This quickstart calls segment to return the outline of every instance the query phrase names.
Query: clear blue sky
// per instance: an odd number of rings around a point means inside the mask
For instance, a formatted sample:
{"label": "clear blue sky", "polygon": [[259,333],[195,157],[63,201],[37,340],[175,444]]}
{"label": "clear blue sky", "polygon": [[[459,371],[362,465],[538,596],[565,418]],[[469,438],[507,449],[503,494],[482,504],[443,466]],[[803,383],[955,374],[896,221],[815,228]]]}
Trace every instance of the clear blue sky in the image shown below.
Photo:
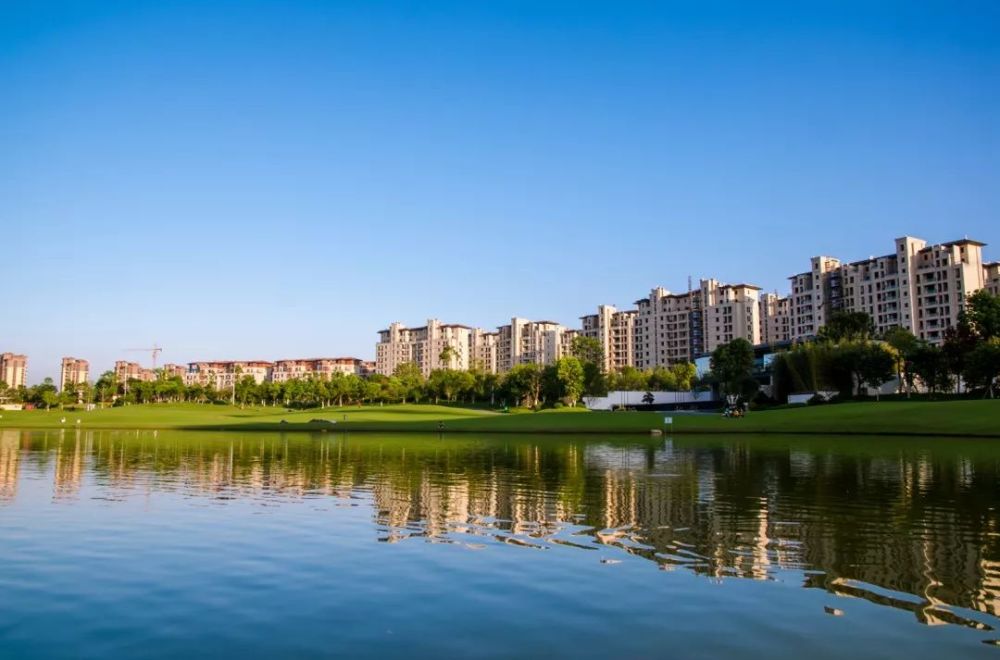
{"label": "clear blue sky", "polygon": [[987,257],[1000,258],[1000,5],[994,2],[495,2],[45,2],[0,4],[0,349],[29,353],[30,381],[57,375],[61,355],[87,357],[98,372],[120,357],[150,358],[121,350],[160,342],[163,361],[373,354],[376,331],[394,320],[420,325],[428,316],[492,328],[513,316],[553,318],[569,324],[601,303],[628,305],[657,285],[683,290],[688,276],[750,282],[781,291],[814,253],[855,259],[891,251],[893,238],[907,233],[940,242],[967,234],[989,243]]}

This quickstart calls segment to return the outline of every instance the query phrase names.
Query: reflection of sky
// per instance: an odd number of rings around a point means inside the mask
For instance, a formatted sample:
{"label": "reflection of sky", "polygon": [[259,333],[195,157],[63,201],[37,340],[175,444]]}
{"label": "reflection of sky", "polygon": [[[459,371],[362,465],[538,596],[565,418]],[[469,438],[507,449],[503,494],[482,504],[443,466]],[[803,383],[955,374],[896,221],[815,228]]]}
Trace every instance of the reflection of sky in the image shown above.
{"label": "reflection of sky", "polygon": [[[220,624],[230,643],[243,625],[245,639],[281,655],[291,649],[260,637],[277,631],[259,621],[281,622],[300,632],[302,648],[315,651],[331,641],[323,616],[359,622],[344,638],[386,652],[398,649],[383,638],[383,623],[412,644],[419,634],[405,613],[427,617],[430,632],[502,643],[503,633],[519,629],[526,645],[562,631],[568,651],[585,652],[590,625],[612,621],[632,652],[646,655],[670,631],[708,630],[716,620],[692,612],[718,611],[753,650],[781,653],[805,629],[821,644],[826,634],[854,634],[887,653],[889,640],[907,639],[894,653],[979,649],[981,624],[995,625],[1000,593],[996,510],[997,468],[995,457],[940,450],[867,447],[858,455],[823,444],[670,440],[588,441],[562,438],[485,440],[463,436],[439,439],[252,434],[240,436],[93,432],[24,434],[6,429],[0,437],[0,586],[11,597],[0,603],[0,621],[43,619],[57,601],[71,613],[70,624],[50,641],[79,642],[98,627],[91,612],[109,612],[124,635],[159,634],[165,651],[185,648],[162,637],[173,626],[200,633]],[[167,616],[162,625],[125,605],[130,597]],[[948,633],[929,640],[913,622],[947,623]],[[846,612],[842,627],[831,630],[826,605]],[[235,610],[235,628],[214,615],[221,604]],[[431,636],[427,652],[443,653],[448,644]],[[547,630],[518,619],[524,613],[548,622]],[[483,630],[479,615],[500,626]],[[293,611],[305,617],[301,623],[287,621]],[[408,602],[398,613],[388,602]]]}

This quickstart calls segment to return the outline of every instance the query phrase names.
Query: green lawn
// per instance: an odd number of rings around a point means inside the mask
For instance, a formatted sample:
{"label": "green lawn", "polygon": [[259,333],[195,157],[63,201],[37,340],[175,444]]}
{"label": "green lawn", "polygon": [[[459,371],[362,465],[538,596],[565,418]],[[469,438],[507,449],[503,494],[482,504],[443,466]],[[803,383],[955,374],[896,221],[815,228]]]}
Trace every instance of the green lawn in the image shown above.
{"label": "green lawn", "polygon": [[[130,429],[147,428],[259,430],[310,430],[321,429],[351,431],[409,432],[464,431],[486,433],[644,433],[663,428],[663,413],[615,412],[588,412],[582,409],[565,409],[537,413],[503,414],[458,407],[427,405],[403,405],[338,408],[290,412],[280,408],[245,408],[192,404],[128,406],[91,412],[37,411],[3,412],[0,427],[39,428],[75,427],[78,418],[80,428],[109,428]],[[1000,401],[977,401],[917,402],[895,401],[838,404],[753,412],[743,419],[725,419],[720,416],[673,414],[672,433],[748,433],[947,435],[1000,437]],[[336,421],[336,425],[310,422],[314,419]]]}

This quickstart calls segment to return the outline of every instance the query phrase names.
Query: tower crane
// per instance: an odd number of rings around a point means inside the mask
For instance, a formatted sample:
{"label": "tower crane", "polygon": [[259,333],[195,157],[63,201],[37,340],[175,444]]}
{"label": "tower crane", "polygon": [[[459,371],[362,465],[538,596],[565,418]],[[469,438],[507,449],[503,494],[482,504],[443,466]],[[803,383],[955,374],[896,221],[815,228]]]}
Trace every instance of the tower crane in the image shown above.
{"label": "tower crane", "polygon": [[162,352],[162,348],[160,347],[154,342],[153,346],[150,348],[140,348],[124,349],[128,351],[139,352],[148,352],[151,354],[152,362],[152,367],[155,371],[156,367],[157,357],[160,352]]}

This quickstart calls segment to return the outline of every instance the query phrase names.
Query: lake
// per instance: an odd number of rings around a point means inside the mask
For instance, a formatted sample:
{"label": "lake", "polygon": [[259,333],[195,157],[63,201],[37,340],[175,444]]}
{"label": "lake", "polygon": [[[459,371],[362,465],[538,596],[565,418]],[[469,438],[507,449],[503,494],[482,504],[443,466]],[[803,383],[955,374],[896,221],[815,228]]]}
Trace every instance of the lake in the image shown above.
{"label": "lake", "polygon": [[364,434],[22,431],[0,429],[0,658],[154,658],[376,656],[720,657],[1000,657],[1000,442],[946,439],[745,437],[384,436]]}

